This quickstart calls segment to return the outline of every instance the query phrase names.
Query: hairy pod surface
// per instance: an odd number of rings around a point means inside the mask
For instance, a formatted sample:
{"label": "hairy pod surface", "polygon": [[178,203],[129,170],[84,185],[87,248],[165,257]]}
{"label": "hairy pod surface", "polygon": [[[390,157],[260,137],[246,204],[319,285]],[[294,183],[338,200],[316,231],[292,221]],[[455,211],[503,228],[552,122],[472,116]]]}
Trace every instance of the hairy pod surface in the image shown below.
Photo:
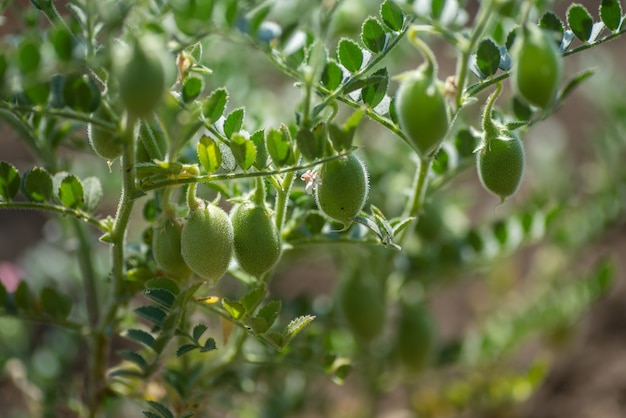
{"label": "hairy pod surface", "polygon": [[192,272],[185,262],[181,254],[181,236],[182,226],[174,220],[170,219],[166,219],[165,221],[154,227],[152,237],[152,246],[153,256],[158,266],[166,273],[170,276],[181,281],[188,279],[191,276]]}
{"label": "hairy pod surface", "polygon": [[503,132],[494,138],[486,138],[481,147],[477,152],[477,167],[481,183],[490,192],[499,197],[503,201],[508,197],[514,195],[517,191],[521,183],[525,167],[525,156],[522,142],[517,135],[509,132]]}
{"label": "hairy pod surface", "polygon": [[162,98],[166,85],[165,58],[161,56],[161,45],[153,38],[137,39],[133,45],[116,59],[115,73],[118,81],[121,100],[132,115],[139,117],[147,116],[156,106]]}
{"label": "hairy pod surface", "polygon": [[269,210],[265,207],[251,202],[247,202],[234,206],[231,212],[231,220],[234,232],[234,255],[243,271],[255,277],[259,277],[270,270],[277,262],[280,257],[282,249],[280,235]]}
{"label": "hairy pod surface", "polygon": [[444,138],[449,128],[448,111],[444,96],[439,87],[436,78],[429,72],[418,69],[403,78],[396,94],[396,106],[399,125],[418,154],[420,158],[428,158],[437,150]]}
{"label": "hairy pod surface", "polygon": [[224,210],[212,204],[207,204],[205,208],[192,210],[182,228],[181,237],[181,253],[184,260],[191,270],[197,275],[214,283],[226,273],[233,253],[233,244],[234,236],[233,229],[230,219]]}
{"label": "hairy pod surface", "polygon": [[511,79],[514,90],[525,100],[530,104],[543,109],[553,104],[563,78],[563,68],[562,57],[554,40],[546,30],[532,26],[524,29],[521,37],[515,41],[511,51],[513,63]]}
{"label": "hairy pod surface", "polygon": [[347,156],[330,161],[324,164],[321,169],[318,182],[315,187],[315,197],[318,208],[329,217],[342,223],[347,228],[362,209],[368,197],[369,185],[368,173],[362,161],[352,153]]}
{"label": "hairy pod surface", "polygon": [[[97,155],[109,161],[112,161],[121,156],[123,149],[123,144],[120,136],[105,129],[97,125],[90,123],[87,128],[87,132],[89,143],[91,147]],[[91,116],[100,119],[106,122],[113,122],[113,118],[105,107],[102,103]]]}

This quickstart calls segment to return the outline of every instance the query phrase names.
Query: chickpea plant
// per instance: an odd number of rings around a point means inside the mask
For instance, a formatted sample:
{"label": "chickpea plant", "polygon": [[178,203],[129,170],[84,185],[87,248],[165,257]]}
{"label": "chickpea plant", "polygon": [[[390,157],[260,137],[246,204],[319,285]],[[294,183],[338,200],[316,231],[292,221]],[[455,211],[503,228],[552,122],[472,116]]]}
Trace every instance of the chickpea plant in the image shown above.
{"label": "chickpea plant", "polygon": [[[446,352],[438,342],[436,324],[427,306],[428,284],[416,286],[413,267],[421,257],[418,243],[431,216],[429,196],[463,171],[475,169],[483,187],[497,197],[494,206],[515,195],[524,181],[525,157],[523,138],[526,129],[552,115],[577,85],[592,75],[591,69],[566,79],[567,57],[621,36],[625,30],[619,0],[602,0],[598,23],[581,4],[571,5],[564,22],[540,2],[484,0],[472,20],[455,0],[408,2],[386,0],[362,22],[357,35],[338,37],[332,32],[343,1],[302,4],[307,19],[281,21],[281,2],[217,1],[69,1],[62,14],[53,0],[32,0],[21,29],[0,41],[0,117],[38,159],[32,167],[17,168],[14,161],[0,161],[0,209],[40,210],[60,217],[78,239],[83,295],[67,294],[51,285],[35,291],[26,277],[15,290],[0,286],[0,314],[61,327],[86,341],[85,393],[70,394],[62,401],[81,417],[112,416],[116,401],[135,398],[147,417],[221,416],[221,411],[238,408],[235,401],[246,380],[279,379],[277,372],[264,363],[309,370],[341,384],[352,369],[372,382],[385,377],[389,367],[411,376],[444,363],[436,359],[460,362],[465,348]],[[293,84],[300,98],[284,121],[266,123],[249,104],[236,101],[229,93],[206,42],[233,42],[227,61],[252,49]],[[339,248],[337,262],[341,277],[334,309],[316,310],[310,300],[308,313],[270,295],[271,278],[293,260],[292,255],[315,248]],[[368,174],[368,162],[384,160],[359,142],[373,126],[386,133],[405,159],[384,164],[415,167],[411,189],[399,213],[379,197],[391,192],[380,189],[380,169]],[[102,183],[111,178],[75,175],[71,154],[99,157],[119,179],[117,196],[104,195]],[[521,235],[529,240],[552,219],[542,207],[521,216]],[[577,285],[588,290],[574,315],[609,287],[608,273],[604,270]],[[109,275],[96,275],[88,237],[94,235],[109,249]],[[456,242],[473,261],[479,260],[486,240],[478,227]],[[445,77],[432,47],[436,41],[456,60],[456,74]],[[505,248],[513,226],[499,220],[487,227]],[[359,349],[342,350],[337,323],[343,320]],[[267,403],[267,408],[292,417],[297,405]],[[492,93],[483,105],[482,121],[471,115],[485,90]],[[373,404],[388,384],[366,384]],[[116,199],[117,208],[108,215],[98,204]],[[3,1],[2,14],[14,13],[19,6]]]}

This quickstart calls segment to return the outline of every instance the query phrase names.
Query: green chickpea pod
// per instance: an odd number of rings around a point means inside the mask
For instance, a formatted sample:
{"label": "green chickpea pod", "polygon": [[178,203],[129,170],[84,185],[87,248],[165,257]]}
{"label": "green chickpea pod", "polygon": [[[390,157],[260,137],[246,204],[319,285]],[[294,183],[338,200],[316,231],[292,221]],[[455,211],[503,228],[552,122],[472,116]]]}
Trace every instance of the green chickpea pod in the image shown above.
{"label": "green chickpea pod", "polygon": [[367,199],[369,190],[369,183],[367,171],[361,160],[353,154],[332,160],[324,164],[321,169],[314,190],[315,198],[318,208],[327,216],[342,223],[345,230],[351,225],[354,219],[362,209]]}
{"label": "green chickpea pod", "polygon": [[525,157],[522,143],[518,135],[497,123],[491,117],[492,107],[502,88],[499,83],[497,89],[489,98],[483,116],[483,140],[476,151],[477,159],[477,168],[480,180],[483,186],[489,191],[500,198],[501,202],[513,195],[518,191],[522,180],[525,167]]}
{"label": "green chickpea pod", "polygon": [[400,85],[396,94],[396,104],[399,126],[406,135],[410,144],[421,159],[428,159],[432,157],[441,144],[449,128],[449,121],[448,110],[445,97],[441,90],[440,83],[437,79],[437,65],[434,55],[430,49],[411,32],[409,39],[420,49],[426,60],[417,70],[401,75]]}
{"label": "green chickpea pod", "polygon": [[253,201],[249,201],[238,204],[233,207],[230,214],[234,232],[234,255],[242,270],[258,279],[273,267],[278,261],[282,252],[282,247],[280,234],[275,224],[270,211],[265,204],[265,187],[260,177],[257,182],[257,187]]}
{"label": "green chickpea pod", "polygon": [[548,31],[535,26],[523,26],[521,37],[516,39],[511,50],[511,55],[513,59],[513,65],[511,73],[511,81],[514,89],[525,101],[534,106],[544,109],[552,105],[556,98],[558,90],[563,78],[563,68],[562,57],[559,52],[555,41]]}
{"label": "green chickpea pod", "polygon": [[185,262],[194,273],[212,283],[217,282],[227,271],[233,252],[233,243],[234,237],[233,228],[230,219],[224,210],[210,202],[194,202],[194,205],[190,205],[190,212],[182,227],[181,236],[181,254]]}

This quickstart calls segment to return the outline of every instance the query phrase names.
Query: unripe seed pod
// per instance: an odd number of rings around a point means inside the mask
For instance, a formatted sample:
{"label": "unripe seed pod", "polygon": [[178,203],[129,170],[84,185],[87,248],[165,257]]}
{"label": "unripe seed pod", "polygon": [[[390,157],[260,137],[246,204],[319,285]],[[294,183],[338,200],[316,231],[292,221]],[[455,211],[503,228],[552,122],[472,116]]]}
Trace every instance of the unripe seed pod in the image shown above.
{"label": "unripe seed pod", "polygon": [[122,101],[130,113],[137,117],[147,116],[156,106],[161,99],[165,90],[166,84],[165,58],[161,56],[162,45],[155,38],[147,37],[143,39],[137,39],[132,46],[116,59],[115,73],[118,81],[120,94]]}
{"label": "unripe seed pod", "polygon": [[364,277],[359,271],[349,277],[342,285],[339,291],[339,304],[341,311],[354,335],[358,338],[365,341],[369,341],[375,338],[381,332],[385,322],[385,307],[384,294],[379,287],[378,283],[374,282],[375,278],[370,276]]}
{"label": "unripe seed pod", "polygon": [[282,251],[280,234],[271,216],[270,211],[265,207],[249,201],[235,206],[231,211],[231,220],[234,232],[234,255],[240,266],[247,273],[258,278],[271,269],[279,259]]}
{"label": "unripe seed pod", "polygon": [[233,229],[230,219],[224,210],[212,204],[207,204],[205,208],[200,208],[192,210],[183,226],[181,234],[181,253],[184,260],[191,270],[197,275],[213,283],[220,279],[226,272],[232,257],[234,236]]}
{"label": "unripe seed pod", "polygon": [[557,48],[555,41],[547,31],[534,26],[529,26],[522,29],[522,36],[514,42],[511,52],[513,63],[511,79],[514,90],[525,100],[530,104],[543,109],[553,104],[563,78],[563,68],[562,57]]}
{"label": "unripe seed pod", "polygon": [[315,188],[315,197],[318,208],[329,217],[342,223],[346,229],[362,209],[367,199],[369,190],[369,181],[367,171],[361,160],[353,154],[326,162],[321,169]]}
{"label": "unripe seed pod", "polygon": [[480,180],[484,187],[492,193],[500,198],[502,203],[508,197],[516,193],[520,186],[524,171],[525,165],[525,157],[522,143],[518,136],[512,133],[506,131],[501,133],[495,138],[490,138],[486,140],[482,146],[477,152],[477,167]]}
{"label": "unripe seed pod", "polygon": [[154,227],[152,238],[152,246],[153,256],[158,266],[166,273],[176,279],[183,281],[187,279],[191,276],[192,272],[183,259],[181,253],[181,234],[182,226],[176,221],[171,219],[167,219]]}
{"label": "unripe seed pod", "polygon": [[[121,156],[123,148],[122,140],[120,136],[105,129],[97,125],[90,123],[87,128],[87,134],[90,146],[97,155],[109,161],[112,161]],[[105,106],[101,103],[92,116],[107,122],[113,122],[113,118]]]}
{"label": "unripe seed pod", "polygon": [[420,303],[412,303],[402,302],[400,314],[398,321],[397,330],[396,350],[398,358],[403,366],[413,373],[421,371],[427,366],[433,357],[436,342],[434,321],[428,309]]}
{"label": "unripe seed pod", "polygon": [[449,126],[448,111],[444,96],[439,87],[432,70],[428,70],[428,67],[422,67],[407,75],[402,80],[396,95],[396,107],[399,125],[407,137],[420,158],[429,158],[438,149],[448,130]]}

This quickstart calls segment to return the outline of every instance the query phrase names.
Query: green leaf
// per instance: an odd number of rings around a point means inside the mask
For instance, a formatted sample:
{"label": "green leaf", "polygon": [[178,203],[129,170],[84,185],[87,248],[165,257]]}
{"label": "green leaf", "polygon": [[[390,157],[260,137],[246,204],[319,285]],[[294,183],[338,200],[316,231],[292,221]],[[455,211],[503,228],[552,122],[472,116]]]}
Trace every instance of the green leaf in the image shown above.
{"label": "green leaf", "polygon": [[459,154],[463,158],[474,158],[474,151],[476,148],[480,139],[478,136],[473,134],[471,130],[466,128],[467,129],[460,129],[457,134],[454,140],[454,145]]}
{"label": "green leaf", "polygon": [[361,38],[366,48],[375,53],[383,52],[387,43],[387,34],[377,18],[371,16],[362,24],[361,34]]}
{"label": "green leaf", "polygon": [[325,125],[320,123],[312,130],[305,127],[301,127],[296,134],[296,139],[298,147],[305,159],[312,161],[323,156],[324,154],[326,139]]}
{"label": "green leaf", "polygon": [[134,312],[139,316],[160,326],[163,322],[167,316],[167,314],[163,309],[153,305],[145,305],[147,306],[142,306],[135,309],[134,308]]}
{"label": "green leaf", "polygon": [[167,278],[161,277],[163,278],[157,278],[149,280],[146,284],[146,289],[164,289],[168,291],[175,296],[180,293],[180,289],[177,284],[172,280]]}
{"label": "green leaf", "polygon": [[80,180],[76,176],[69,174],[62,180],[58,190],[58,195],[62,204],[67,207],[76,209],[82,207],[84,203],[84,195],[83,186]]}
{"label": "green leaf", "polygon": [[232,318],[237,320],[241,318],[245,315],[246,311],[245,307],[238,301],[233,300],[226,298],[222,298],[222,304],[225,310],[230,314]]}
{"label": "green leaf", "polygon": [[136,329],[129,329],[125,332],[125,336],[130,339],[143,344],[150,348],[154,348],[155,339],[152,335],[142,330]]}
{"label": "green leaf", "polygon": [[443,11],[444,7],[446,3],[446,0],[432,0],[431,3],[431,13],[434,20],[439,20]]}
{"label": "green leaf", "polygon": [[267,167],[269,163],[269,157],[266,146],[265,139],[265,131],[262,129],[253,133],[250,138],[256,150],[256,157],[254,163],[254,167],[261,170]]}
{"label": "green leaf", "polygon": [[371,108],[375,108],[384,98],[389,85],[389,78],[386,66],[376,71],[368,78],[375,81],[372,83],[367,85],[361,89],[361,97],[364,103],[368,105]]}
{"label": "green leaf", "polygon": [[70,298],[65,295],[61,294],[54,288],[47,286],[41,290],[40,297],[40,302],[44,313],[56,319],[65,319],[69,316],[72,306],[72,302]]}
{"label": "green leaf", "polygon": [[70,74],[64,79],[62,94],[65,105],[78,112],[91,113],[96,111],[100,104],[101,98],[101,94],[99,89],[92,78],[83,74]]}
{"label": "green leaf", "polygon": [[206,100],[203,105],[202,111],[205,118],[212,124],[216,122],[223,114],[227,104],[228,100],[228,91],[224,88],[219,88],[212,92],[210,96]]}
{"label": "green leaf", "polygon": [[218,170],[222,163],[222,154],[218,145],[213,139],[205,135],[200,138],[197,147],[197,155],[201,164],[208,174],[211,174]]}
{"label": "green leaf", "polygon": [[567,11],[567,20],[568,24],[575,36],[583,42],[587,42],[591,35],[593,27],[593,20],[587,9],[582,4],[572,4]]}
{"label": "green leaf", "polygon": [[558,38],[559,44],[563,36],[565,30],[563,22],[552,12],[548,11],[549,12],[544,13],[541,18],[539,22],[539,27],[548,30],[554,31],[560,34]]}
{"label": "green leaf", "polygon": [[595,73],[595,69],[588,69],[573,77],[573,78],[566,83],[561,92],[559,97],[559,101],[562,101],[571,94],[574,89],[583,82],[590,77]]}
{"label": "green leaf", "polygon": [[208,338],[205,343],[203,347],[199,350],[202,352],[206,352],[216,350],[217,348],[215,341],[213,338]]}
{"label": "green leaf", "polygon": [[334,371],[332,378],[333,382],[337,384],[341,385],[352,371],[352,365],[350,364],[340,364]]}
{"label": "green leaf", "polygon": [[162,416],[150,411],[142,411],[143,415],[148,418],[163,418]]}
{"label": "green leaf", "polygon": [[264,334],[269,328],[270,326],[264,318],[257,317],[254,317],[246,319],[246,324],[258,335]]}
{"label": "green leaf", "polygon": [[243,106],[232,111],[226,118],[224,125],[224,131],[225,135],[229,138],[236,132],[240,131],[242,127],[245,113]]}
{"label": "green leaf", "polygon": [[26,86],[24,90],[24,93],[28,99],[34,104],[39,105],[45,105],[47,101],[51,91],[51,83],[47,81],[39,82]]}
{"label": "green leaf", "polygon": [[92,212],[96,210],[103,196],[103,190],[100,181],[97,177],[90,177],[86,178],[82,181],[83,193],[83,209],[88,212]]}
{"label": "green leaf", "polygon": [[202,324],[198,324],[193,328],[192,335],[194,342],[198,342],[199,339],[207,329],[207,326],[206,326]]}
{"label": "green leaf", "polygon": [[256,308],[264,298],[266,291],[263,287],[256,287],[251,290],[247,293],[239,300],[245,308],[246,312],[250,312],[256,309]]}
{"label": "green leaf", "polygon": [[166,308],[166,309],[170,309],[173,305],[175,300],[175,296],[170,290],[158,288],[149,288],[144,290],[143,294],[148,298],[153,301]]}
{"label": "green leaf", "polygon": [[193,416],[194,416],[194,412],[192,411],[187,411],[183,413],[180,417],[181,418],[189,418]]}
{"label": "green leaf", "polygon": [[340,127],[333,123],[329,124],[328,129],[328,133],[334,148],[339,152],[351,149],[355,132],[365,112],[365,108],[359,108],[348,118],[344,124]]}
{"label": "green leaf", "polygon": [[275,301],[271,301],[262,307],[257,314],[257,317],[262,318],[267,322],[268,328],[272,326],[279,314],[282,306],[281,301],[277,300],[273,300]]}
{"label": "green leaf", "polygon": [[321,77],[321,82],[328,90],[333,91],[339,87],[343,79],[343,72],[338,63],[333,60],[329,60],[326,64]]}
{"label": "green leaf", "polygon": [[601,19],[605,26],[610,30],[614,32],[619,29],[620,22],[622,18],[622,9],[619,0],[601,0],[600,10],[599,10]]}
{"label": "green leaf", "polygon": [[26,172],[22,180],[23,182],[22,186],[26,196],[31,200],[39,202],[43,202],[48,200],[51,198],[53,190],[53,182],[48,172],[44,168],[36,167]]}
{"label": "green leaf", "polygon": [[363,52],[357,43],[350,39],[346,38],[342,38],[339,42],[337,49],[337,54],[339,61],[349,72],[354,73],[360,70],[363,63]]}
{"label": "green leaf", "polygon": [[41,56],[39,48],[39,43],[33,38],[25,37],[18,48],[17,59],[17,63],[22,72],[26,74],[34,73],[39,70],[41,61]]}
{"label": "green leaf", "polygon": [[479,44],[476,56],[476,63],[480,71],[487,77],[495,74],[498,69],[500,61],[500,51],[496,44],[490,39],[483,39]]}
{"label": "green leaf", "polygon": [[13,165],[4,161],[0,161],[0,196],[3,200],[7,201],[11,201],[17,194],[19,190],[20,184],[21,179],[18,171]]}
{"label": "green leaf", "polygon": [[187,344],[180,346],[176,351],[176,356],[179,357],[195,349],[201,348],[197,345],[193,344]]}
{"label": "green leaf", "polygon": [[66,27],[62,25],[58,25],[53,28],[49,31],[48,36],[56,54],[59,59],[66,62],[72,60],[73,50],[73,38],[71,34]]}
{"label": "green leaf", "polygon": [[257,151],[254,143],[243,135],[236,133],[231,136],[230,148],[236,161],[244,170],[248,170],[253,165],[256,160]]}
{"label": "green leaf", "polygon": [[283,334],[282,338],[283,342],[282,347],[286,346],[294,337],[315,319],[315,316],[309,315],[303,315],[305,316],[300,316],[292,320],[288,325]]}
{"label": "green leaf", "polygon": [[181,93],[182,93],[182,101],[185,103],[190,103],[194,100],[201,94],[204,89],[204,79],[199,77],[188,77],[184,82]]}
{"label": "green leaf", "polygon": [[291,146],[291,137],[288,129],[286,125],[282,125],[280,130],[272,129],[268,131],[266,138],[266,144],[269,155],[276,166],[281,167],[293,163],[293,152]]}
{"label": "green leaf", "polygon": [[401,31],[404,25],[404,13],[401,7],[394,2],[390,0],[385,0],[380,8],[380,15],[383,22],[388,28],[394,31]]}
{"label": "green leaf", "polygon": [[394,237],[398,236],[398,234],[411,225],[415,220],[416,219],[412,217],[410,218],[402,219],[397,222],[395,222],[395,218],[392,222],[390,222],[393,228],[393,235]]}
{"label": "green leaf", "polygon": [[167,407],[160,403],[155,401],[148,400],[147,402],[152,408],[158,412],[165,418],[175,418],[174,415]]}
{"label": "green leaf", "polygon": [[37,310],[36,307],[36,302],[34,297],[26,281],[21,281],[13,294],[13,300],[18,311],[18,312],[33,313]]}
{"label": "green leaf", "polygon": [[148,363],[142,355],[134,351],[128,350],[119,350],[117,353],[120,357],[137,365],[141,370],[145,372],[148,367]]}
{"label": "green leaf", "polygon": [[271,332],[267,333],[266,332],[265,337],[266,339],[277,348],[280,349],[284,346],[284,342],[282,334],[278,332],[274,331]]}
{"label": "green leaf", "polygon": [[533,112],[529,105],[517,95],[513,97],[513,101],[512,105],[513,107],[513,112],[517,119],[522,120],[530,120]]}

